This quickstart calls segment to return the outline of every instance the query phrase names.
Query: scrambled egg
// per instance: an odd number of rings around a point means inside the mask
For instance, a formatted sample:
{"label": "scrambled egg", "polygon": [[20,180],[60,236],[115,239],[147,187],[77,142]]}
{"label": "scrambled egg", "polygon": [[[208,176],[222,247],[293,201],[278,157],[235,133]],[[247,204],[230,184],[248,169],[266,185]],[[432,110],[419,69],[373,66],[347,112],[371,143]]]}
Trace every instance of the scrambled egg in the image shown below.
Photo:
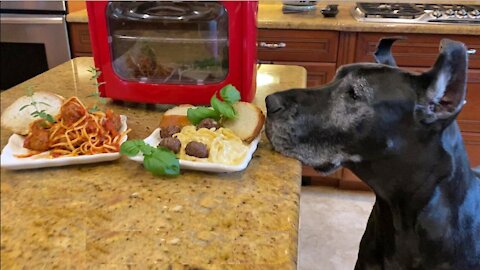
{"label": "scrambled egg", "polygon": [[[218,163],[229,165],[236,165],[241,164],[245,157],[249,148],[240,138],[229,129],[225,128],[220,128],[216,130],[203,128],[197,130],[195,126],[190,125],[182,128],[182,131],[172,136],[181,141],[181,148],[178,154],[179,159],[195,161]],[[192,141],[196,141],[205,144],[209,150],[209,154],[208,158],[199,158],[187,155],[185,152],[185,146]]]}

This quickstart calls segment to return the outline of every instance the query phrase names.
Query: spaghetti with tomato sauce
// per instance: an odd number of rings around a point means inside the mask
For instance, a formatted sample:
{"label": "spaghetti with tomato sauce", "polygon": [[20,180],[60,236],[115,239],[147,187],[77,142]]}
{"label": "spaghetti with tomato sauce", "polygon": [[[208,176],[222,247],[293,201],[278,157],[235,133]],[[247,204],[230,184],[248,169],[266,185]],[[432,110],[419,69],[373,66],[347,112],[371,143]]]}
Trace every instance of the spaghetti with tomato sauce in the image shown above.
{"label": "spaghetti with tomato sauce", "polygon": [[62,104],[60,114],[55,117],[56,122],[52,124],[42,119],[36,121],[31,124],[29,133],[24,142],[23,146],[31,151],[23,155],[17,155],[17,157],[29,157],[46,151],[50,151],[50,157],[90,155],[119,152],[121,139],[131,130],[121,131],[122,123],[119,115],[108,109],[104,112],[96,111],[98,112],[89,113],[86,108],[77,97],[72,97]]}

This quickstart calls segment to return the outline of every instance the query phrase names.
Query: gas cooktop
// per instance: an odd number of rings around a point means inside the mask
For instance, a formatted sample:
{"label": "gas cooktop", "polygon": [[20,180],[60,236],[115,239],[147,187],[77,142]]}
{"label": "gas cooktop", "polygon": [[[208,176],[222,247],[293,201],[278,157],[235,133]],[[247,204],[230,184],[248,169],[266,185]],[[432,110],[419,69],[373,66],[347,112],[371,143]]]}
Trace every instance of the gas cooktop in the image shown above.
{"label": "gas cooktop", "polygon": [[352,11],[353,16],[359,21],[372,22],[382,22],[403,23],[456,24],[480,24],[480,5],[440,4],[422,4],[400,3],[362,3],[356,3],[355,7]]}

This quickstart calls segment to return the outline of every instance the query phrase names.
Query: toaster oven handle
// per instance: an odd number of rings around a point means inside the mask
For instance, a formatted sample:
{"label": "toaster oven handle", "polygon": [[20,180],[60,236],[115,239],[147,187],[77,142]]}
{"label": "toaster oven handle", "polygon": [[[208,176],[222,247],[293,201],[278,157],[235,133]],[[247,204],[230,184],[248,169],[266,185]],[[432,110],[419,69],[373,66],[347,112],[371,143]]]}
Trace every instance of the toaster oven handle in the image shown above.
{"label": "toaster oven handle", "polygon": [[1,24],[62,24],[64,23],[64,19],[60,17],[56,16],[45,17],[25,16],[20,17],[6,16],[2,15],[0,19]]}
{"label": "toaster oven handle", "polygon": [[202,9],[189,6],[177,6],[174,2],[170,3],[165,2],[161,5],[157,5],[144,9],[140,9],[138,6],[134,8],[129,10],[123,10],[121,17],[131,18],[139,20],[151,19],[155,20],[178,21],[186,21],[203,18],[208,15],[212,13],[214,9],[210,7],[204,8]]}
{"label": "toaster oven handle", "polygon": [[259,45],[261,48],[276,49],[284,48],[286,47],[286,43],[284,42],[274,43],[260,42]]}

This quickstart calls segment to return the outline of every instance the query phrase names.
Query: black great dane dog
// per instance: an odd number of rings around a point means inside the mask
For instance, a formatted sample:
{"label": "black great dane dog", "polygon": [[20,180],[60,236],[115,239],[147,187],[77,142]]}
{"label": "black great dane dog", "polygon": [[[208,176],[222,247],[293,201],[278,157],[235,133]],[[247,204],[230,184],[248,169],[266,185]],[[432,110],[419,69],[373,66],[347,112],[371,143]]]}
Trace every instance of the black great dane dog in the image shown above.
{"label": "black great dane dog", "polygon": [[463,43],[445,39],[441,41],[439,55],[433,67],[423,74],[414,74],[396,67],[390,49],[394,39],[383,39],[377,48],[376,63],[363,63],[347,65],[340,68],[332,82],[319,88],[289,90],[270,95],[266,98],[267,112],[266,133],[275,150],[285,155],[296,158],[323,173],[328,173],[342,166],[349,168],[373,189],[376,195],[376,200],[361,242],[355,269],[465,269],[480,270],[480,175],[470,168],[459,129],[455,119],[465,103],[467,67],[468,63],[466,49]]}

